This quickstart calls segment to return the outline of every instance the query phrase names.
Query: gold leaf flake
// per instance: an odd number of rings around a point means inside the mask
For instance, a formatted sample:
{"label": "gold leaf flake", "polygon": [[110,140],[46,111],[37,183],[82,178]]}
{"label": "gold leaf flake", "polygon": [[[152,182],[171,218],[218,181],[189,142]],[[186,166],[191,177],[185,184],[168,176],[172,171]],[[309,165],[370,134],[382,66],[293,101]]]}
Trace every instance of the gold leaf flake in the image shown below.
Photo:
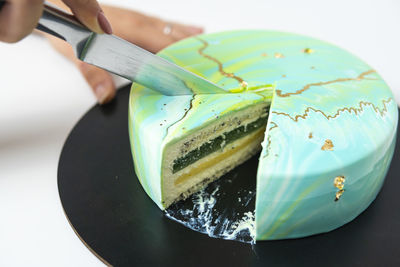
{"label": "gold leaf flake", "polygon": [[335,201],[338,201],[344,192],[343,188],[341,191],[340,189],[337,193],[336,191],[335,197]]}
{"label": "gold leaf flake", "polygon": [[330,139],[326,139],[324,144],[321,148],[321,150],[326,151],[333,151],[333,147],[334,147],[333,143]]}
{"label": "gold leaf flake", "polygon": [[344,176],[337,176],[336,178],[335,176],[334,182],[334,186],[339,189],[342,190],[344,188],[345,178]]}
{"label": "gold leaf flake", "polygon": [[310,54],[315,52],[313,49],[309,48],[304,48],[302,51],[303,53]]}
{"label": "gold leaf flake", "polygon": [[335,177],[333,185],[338,189],[340,189],[336,192],[335,197],[335,201],[338,201],[343,194],[345,190],[344,189],[345,177],[343,176],[339,176]]}

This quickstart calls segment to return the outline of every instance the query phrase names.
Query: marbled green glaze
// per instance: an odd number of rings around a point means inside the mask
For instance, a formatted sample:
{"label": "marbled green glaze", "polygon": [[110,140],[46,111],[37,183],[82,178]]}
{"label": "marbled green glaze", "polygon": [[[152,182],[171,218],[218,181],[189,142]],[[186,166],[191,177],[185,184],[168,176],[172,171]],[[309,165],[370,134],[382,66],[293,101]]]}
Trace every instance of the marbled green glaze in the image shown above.
{"label": "marbled green glaze", "polygon": [[[247,92],[222,95],[203,95],[170,97],[160,95],[149,89],[134,84],[131,91],[129,118],[129,129],[136,172],[146,192],[158,206],[162,209],[161,162],[165,146],[206,125],[217,117],[261,101],[269,102],[273,99],[257,175],[256,218],[256,240],[291,238],[306,236],[332,230],[353,219],[367,207],[376,196],[382,184],[394,150],[396,129],[398,120],[397,107],[390,90],[382,79],[369,66],[353,55],[335,46],[312,38],[286,33],[262,31],[235,31],[200,36],[181,41],[161,51],[159,55],[196,73],[221,86],[229,92],[244,92],[238,79],[225,75],[219,71],[217,63],[204,55],[208,55],[222,62],[224,73],[231,73],[248,83]],[[335,195],[339,189],[334,186],[335,176],[345,176],[344,192],[336,202]],[[320,149],[328,138],[334,144],[332,151]],[[312,53],[304,53],[304,48],[310,48]]]}

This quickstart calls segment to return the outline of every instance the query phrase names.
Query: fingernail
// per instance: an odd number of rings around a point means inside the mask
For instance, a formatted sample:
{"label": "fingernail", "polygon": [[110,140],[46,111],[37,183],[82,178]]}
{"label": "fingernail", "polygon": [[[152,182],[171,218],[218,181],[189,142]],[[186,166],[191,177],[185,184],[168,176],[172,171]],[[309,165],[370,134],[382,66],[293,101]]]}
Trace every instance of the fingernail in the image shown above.
{"label": "fingernail", "polygon": [[100,10],[97,17],[98,21],[99,24],[101,28],[104,32],[108,34],[112,34],[112,29],[111,25],[105,16],[103,12],[103,11]]}
{"label": "fingernail", "polygon": [[203,32],[203,28],[194,26],[186,26],[186,27],[188,31],[189,32],[193,34],[198,34]]}
{"label": "fingernail", "polygon": [[106,101],[108,97],[108,94],[106,86],[103,84],[98,84],[95,88],[95,94],[99,104],[104,104]]}

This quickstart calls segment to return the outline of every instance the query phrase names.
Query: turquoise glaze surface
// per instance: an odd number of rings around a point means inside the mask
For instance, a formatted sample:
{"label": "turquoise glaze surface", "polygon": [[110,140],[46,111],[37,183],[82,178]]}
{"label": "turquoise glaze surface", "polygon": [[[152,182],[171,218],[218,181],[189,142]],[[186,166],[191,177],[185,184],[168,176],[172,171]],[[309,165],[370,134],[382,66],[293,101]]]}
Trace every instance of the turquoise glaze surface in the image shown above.
{"label": "turquoise glaze surface", "polygon": [[138,85],[133,85],[130,98],[129,129],[136,172],[144,190],[162,210],[161,163],[165,146],[197,130],[213,120],[224,115],[261,101],[272,102],[263,147],[258,166],[255,220],[256,220],[256,240],[278,239],[301,237],[332,230],[350,221],[363,211],[374,199],[382,186],[394,149],[398,117],[396,104],[388,86],[372,68],[350,53],[328,43],[304,36],[286,33],[265,31],[233,31],[199,36],[181,41],[161,51],[159,55],[223,87],[228,93],[223,95],[164,96]]}

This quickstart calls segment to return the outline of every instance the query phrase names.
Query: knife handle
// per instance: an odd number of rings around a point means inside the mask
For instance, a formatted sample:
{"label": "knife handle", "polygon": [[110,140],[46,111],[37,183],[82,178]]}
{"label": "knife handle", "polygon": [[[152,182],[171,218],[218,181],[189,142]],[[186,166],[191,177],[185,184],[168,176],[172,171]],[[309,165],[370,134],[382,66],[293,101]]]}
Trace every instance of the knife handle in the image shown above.
{"label": "knife handle", "polygon": [[71,44],[74,50],[77,57],[79,58],[84,48],[87,41],[91,38],[94,33],[81,23],[72,15],[47,2],[44,2],[43,12],[41,17],[36,27],[37,29],[50,34],[66,41]]}
{"label": "knife handle", "polygon": [[[50,34],[66,41],[71,44],[78,58],[80,55],[87,41],[94,33],[81,23],[72,15],[66,12],[47,2],[44,2],[42,15],[36,27],[39,30]],[[6,2],[5,0],[0,0],[0,11]]]}

